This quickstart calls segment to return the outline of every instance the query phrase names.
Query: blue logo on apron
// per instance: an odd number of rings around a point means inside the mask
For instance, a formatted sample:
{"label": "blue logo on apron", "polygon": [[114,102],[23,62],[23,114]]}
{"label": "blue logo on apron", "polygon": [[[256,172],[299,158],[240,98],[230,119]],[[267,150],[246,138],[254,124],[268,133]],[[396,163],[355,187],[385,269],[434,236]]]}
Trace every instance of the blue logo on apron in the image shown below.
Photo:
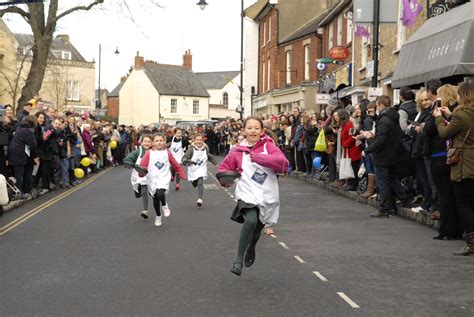
{"label": "blue logo on apron", "polygon": [[161,162],[159,162],[159,161],[155,163],[155,166],[160,170],[165,164]]}
{"label": "blue logo on apron", "polygon": [[267,173],[259,169],[257,169],[254,173],[252,177],[251,178],[252,180],[261,185],[264,183],[268,175]]}
{"label": "blue logo on apron", "polygon": [[179,150],[179,148],[173,148],[173,150],[176,154]]}
{"label": "blue logo on apron", "polygon": [[203,164],[203,160],[199,159],[196,161],[196,165],[201,166]]}

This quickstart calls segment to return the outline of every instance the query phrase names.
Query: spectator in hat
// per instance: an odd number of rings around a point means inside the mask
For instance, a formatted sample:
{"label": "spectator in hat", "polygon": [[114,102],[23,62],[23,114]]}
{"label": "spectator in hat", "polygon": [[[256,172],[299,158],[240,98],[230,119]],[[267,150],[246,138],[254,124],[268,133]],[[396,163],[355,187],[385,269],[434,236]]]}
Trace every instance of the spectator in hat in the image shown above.
{"label": "spectator in hat", "polygon": [[19,126],[9,146],[8,157],[9,163],[12,167],[16,182],[17,187],[22,191],[22,199],[29,198],[32,190],[32,175],[34,164],[39,164],[39,160],[36,154],[37,144],[33,131],[36,124],[36,116],[25,116]]}
{"label": "spectator in hat", "polygon": [[17,115],[17,126],[14,128],[16,129],[21,123],[22,119],[30,114],[33,105],[31,102],[27,102],[23,104],[22,109]]}

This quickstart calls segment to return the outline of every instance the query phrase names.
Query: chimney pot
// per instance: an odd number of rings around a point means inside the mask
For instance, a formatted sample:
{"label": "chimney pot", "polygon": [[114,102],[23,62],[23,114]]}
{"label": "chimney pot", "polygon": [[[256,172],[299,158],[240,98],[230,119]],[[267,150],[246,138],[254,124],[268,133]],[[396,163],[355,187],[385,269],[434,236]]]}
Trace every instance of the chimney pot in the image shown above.
{"label": "chimney pot", "polygon": [[136,54],[134,68],[138,70],[141,69],[143,69],[145,61],[144,62],[144,57],[140,56],[138,50],[137,52],[137,56]]}
{"label": "chimney pot", "polygon": [[186,50],[183,56],[183,67],[187,68],[188,70],[192,71],[192,56],[190,48],[189,50]]}

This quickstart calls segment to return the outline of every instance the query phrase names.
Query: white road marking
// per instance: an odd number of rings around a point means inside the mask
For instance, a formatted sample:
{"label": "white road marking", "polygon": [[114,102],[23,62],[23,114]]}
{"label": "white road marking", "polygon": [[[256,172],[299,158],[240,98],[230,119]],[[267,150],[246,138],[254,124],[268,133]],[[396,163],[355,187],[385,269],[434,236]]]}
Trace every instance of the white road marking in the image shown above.
{"label": "white road marking", "polygon": [[358,305],[348,297],[345,293],[341,292],[337,292],[337,294],[353,308],[360,308],[360,306]]}
{"label": "white road marking", "polygon": [[283,242],[279,242],[279,243],[284,249],[288,250],[290,248]]}
{"label": "white road marking", "polygon": [[321,281],[326,282],[328,281],[321,273],[317,271],[313,271],[313,272]]}
{"label": "white road marking", "polygon": [[271,234],[270,236],[275,239],[278,237],[274,234]]}
{"label": "white road marking", "polygon": [[303,264],[303,263],[307,263],[299,256],[294,256],[295,259],[299,262]]}
{"label": "white road marking", "polygon": [[235,198],[231,193],[230,196],[231,198]]}
{"label": "white road marking", "polygon": [[237,199],[234,199],[235,202],[237,202]]}

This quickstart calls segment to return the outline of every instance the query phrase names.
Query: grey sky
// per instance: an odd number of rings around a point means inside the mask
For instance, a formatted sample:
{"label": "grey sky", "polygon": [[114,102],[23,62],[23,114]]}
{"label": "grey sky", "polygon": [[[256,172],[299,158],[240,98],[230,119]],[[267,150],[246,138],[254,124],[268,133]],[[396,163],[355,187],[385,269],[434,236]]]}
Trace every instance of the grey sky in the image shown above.
{"label": "grey sky", "polygon": [[[193,56],[193,71],[211,71],[238,70],[240,66],[240,0],[206,0],[209,4],[203,12],[196,4],[198,0],[128,0],[134,22],[128,16],[127,11],[123,12],[113,4],[116,0],[105,0],[106,4],[87,13],[76,13],[62,20],[57,29],[56,34],[64,33],[69,35],[72,42],[88,61],[98,60],[98,46],[102,43],[101,87],[111,90],[132,65],[137,51],[147,59],[169,64],[182,64],[182,55],[186,49],[191,49]],[[9,14],[6,23],[13,32],[31,33],[25,22]],[[61,0],[59,4],[70,3],[90,3],[85,0],[81,1]],[[253,4],[257,0],[245,0],[245,7]],[[159,3],[165,8],[158,8],[150,3]],[[114,55],[115,47],[119,48],[120,56]],[[98,65],[96,65],[96,76],[98,71]]]}

